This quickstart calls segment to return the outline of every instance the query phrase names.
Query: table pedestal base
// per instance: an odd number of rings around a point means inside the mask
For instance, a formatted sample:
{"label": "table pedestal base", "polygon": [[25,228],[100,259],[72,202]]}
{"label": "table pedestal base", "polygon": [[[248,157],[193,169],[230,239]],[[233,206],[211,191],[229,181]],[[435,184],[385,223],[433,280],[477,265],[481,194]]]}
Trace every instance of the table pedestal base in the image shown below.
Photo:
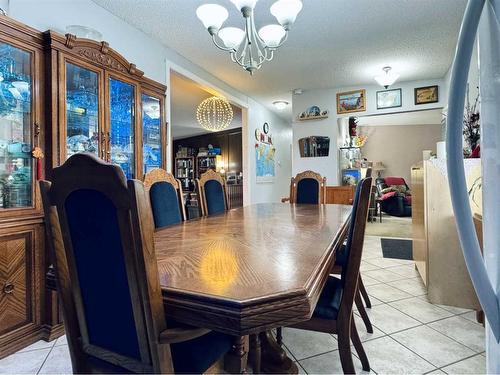
{"label": "table pedestal base", "polygon": [[278,344],[272,335],[271,331],[259,333],[261,353],[261,359],[260,363],[261,369],[260,373],[274,374],[278,373],[287,374],[298,374],[298,369],[295,363],[289,358],[284,350]]}

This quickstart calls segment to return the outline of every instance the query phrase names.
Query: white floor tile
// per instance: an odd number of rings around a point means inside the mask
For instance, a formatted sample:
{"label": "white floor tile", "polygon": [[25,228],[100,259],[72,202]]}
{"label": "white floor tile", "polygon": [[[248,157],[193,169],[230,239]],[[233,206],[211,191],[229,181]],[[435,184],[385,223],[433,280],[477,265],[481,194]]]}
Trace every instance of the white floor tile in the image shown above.
{"label": "white floor tile", "polygon": [[47,356],[51,350],[49,347],[45,349],[41,349],[24,352],[19,352],[0,360],[0,374],[37,374]]}
{"label": "white floor tile", "polygon": [[368,294],[384,302],[390,302],[406,298],[410,298],[414,296],[391,286],[386,284],[377,284],[370,286],[367,290]]}
{"label": "white floor tile", "polygon": [[486,374],[486,362],[485,358],[481,355],[476,356],[472,357],[459,362],[453,364],[443,368],[444,371],[449,374]]}
{"label": "white floor tile", "polygon": [[393,338],[437,367],[441,367],[469,357],[475,354],[472,350],[432,329],[426,326],[421,326],[393,334]]}
{"label": "white floor tile", "polygon": [[427,289],[419,277],[414,278],[410,278],[404,277],[404,279],[396,281],[390,282],[388,284],[415,296],[418,296],[427,294]]}
{"label": "white floor tile", "polygon": [[338,345],[336,340],[331,334],[323,333],[287,328],[283,328],[283,341],[286,346],[293,355],[299,361],[303,359],[337,349]]}
{"label": "white floor tile", "polygon": [[[301,364],[304,368],[309,374],[341,374],[343,373],[338,350],[300,361]],[[356,372],[357,373],[362,373],[362,366],[360,360],[353,354],[353,360]],[[354,347],[352,350],[354,354]]]}
{"label": "white floor tile", "polygon": [[371,340],[385,335],[385,333],[383,332],[372,324],[373,328],[373,333],[368,333],[366,329],[365,325],[361,317],[356,313],[353,315],[355,320],[357,330],[359,335],[362,342],[369,340]]}
{"label": "white floor tile", "polygon": [[[369,316],[373,326],[385,333],[388,334],[414,327],[421,325],[421,323],[392,307],[386,304],[375,306],[371,309],[367,309],[367,313]],[[360,332],[361,326],[357,325]]]}
{"label": "white floor tile", "polygon": [[67,339],[66,335],[64,335],[60,337],[56,340],[55,345],[56,346],[67,345]]}
{"label": "white floor tile", "polygon": [[418,298],[411,298],[388,303],[390,305],[399,310],[419,321],[423,323],[427,323],[438,320],[453,316],[451,312],[447,311],[429,303]]}
{"label": "white floor tile", "polygon": [[365,261],[361,261],[360,270],[362,272],[370,271],[373,270],[377,270],[381,268],[377,266],[376,266]]}
{"label": "white floor tile", "polygon": [[389,337],[384,337],[362,343],[370,363],[370,367],[377,373],[390,374],[422,374],[434,370],[434,366]]}
{"label": "white floor tile", "polygon": [[399,262],[393,259],[389,258],[376,258],[378,259],[374,259],[366,260],[366,262],[381,268],[385,268],[390,267],[401,265]]}
{"label": "white floor tile", "polygon": [[437,321],[428,325],[430,327],[453,339],[479,353],[485,351],[485,331],[482,325],[477,324],[470,321],[459,316],[455,316],[447,319]]}
{"label": "white floor tile", "polygon": [[36,342],[19,351],[18,352],[18,353],[25,352],[33,350],[44,349],[49,349],[53,347],[55,343],[55,340],[49,342],[42,340],[40,340]]}
{"label": "white floor tile", "polygon": [[392,272],[405,276],[409,278],[420,277],[420,276],[414,265],[400,265],[396,266],[387,268]]}
{"label": "white floor tile", "polygon": [[40,370],[39,374],[72,374],[73,371],[68,347],[65,345],[54,347],[48,356],[45,362]]}
{"label": "white floor tile", "polygon": [[375,270],[363,272],[363,276],[367,276],[385,283],[392,282],[397,280],[401,280],[406,278],[407,277],[394,273],[387,269],[378,269],[380,270]]}

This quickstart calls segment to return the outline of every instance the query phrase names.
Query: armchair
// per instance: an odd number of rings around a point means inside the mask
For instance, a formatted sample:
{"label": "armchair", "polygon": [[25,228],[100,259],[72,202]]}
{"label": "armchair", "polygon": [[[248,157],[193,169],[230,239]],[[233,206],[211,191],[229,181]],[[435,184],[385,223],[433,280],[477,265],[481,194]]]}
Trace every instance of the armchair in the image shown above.
{"label": "armchair", "polygon": [[386,213],[393,216],[406,217],[411,216],[411,196],[409,188],[404,179],[400,177],[387,177],[385,178],[377,178],[376,181],[377,192],[378,196],[381,201],[381,210]]}

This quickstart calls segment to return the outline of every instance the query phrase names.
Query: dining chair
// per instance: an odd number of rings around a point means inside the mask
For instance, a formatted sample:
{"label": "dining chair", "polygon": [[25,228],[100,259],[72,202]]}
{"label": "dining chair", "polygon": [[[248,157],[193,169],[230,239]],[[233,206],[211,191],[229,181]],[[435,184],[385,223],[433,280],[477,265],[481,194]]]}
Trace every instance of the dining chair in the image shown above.
{"label": "dining chair", "polygon": [[228,204],[226,184],[222,176],[218,173],[211,169],[201,175],[199,179],[196,179],[196,184],[201,206],[201,216],[207,216],[221,213],[229,209]]}
{"label": "dining chair", "polygon": [[361,260],[372,179],[366,178],[358,183],[354,199],[351,218],[345,250],[347,260],[342,270],[342,277],[338,278],[333,275],[329,276],[319,298],[314,311],[310,320],[296,324],[291,328],[296,328],[333,334],[338,334],[338,345],[341,362],[344,373],[355,373],[350,344],[352,342],[361,361],[363,370],[370,371],[369,362],[358,334],[353,317],[353,305],[356,294]]}
{"label": "dining chair", "polygon": [[54,251],[58,290],[62,305],[65,326],[74,373],[111,373],[134,372],[161,373],[203,373],[231,349],[232,341],[231,337],[204,329],[178,325],[167,326],[155,255],[153,235],[154,227],[149,200],[142,182],[135,180],[127,181],[119,166],[109,164],[90,154],[74,154],[61,166],[53,169],[52,182],[40,181],[46,224],[49,248]]}
{"label": "dining chair", "polygon": [[326,195],[326,177],[323,177],[318,173],[308,170],[297,174],[295,177],[291,177],[290,190],[290,196],[281,200],[283,203],[287,202],[301,204],[320,204],[325,203]]}
{"label": "dining chair", "polygon": [[157,168],[152,170],[145,175],[143,179],[144,185],[149,196],[155,227],[157,229],[171,225],[178,224],[186,220],[186,214],[183,202],[183,194],[181,184],[173,175],[162,169]]}

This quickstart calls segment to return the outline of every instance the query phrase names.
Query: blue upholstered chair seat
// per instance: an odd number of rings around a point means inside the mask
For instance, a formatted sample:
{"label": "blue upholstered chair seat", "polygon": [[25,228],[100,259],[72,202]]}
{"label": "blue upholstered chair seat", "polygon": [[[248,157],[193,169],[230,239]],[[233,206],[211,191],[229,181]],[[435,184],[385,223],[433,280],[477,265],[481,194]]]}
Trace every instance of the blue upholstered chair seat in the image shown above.
{"label": "blue upholstered chair seat", "polygon": [[323,289],[313,314],[313,317],[323,319],[336,320],[338,315],[342,297],[343,287],[341,280],[333,276],[330,276],[327,281]]}
{"label": "blue upholstered chair seat", "polygon": [[174,368],[175,373],[203,373],[215,363],[220,357],[231,349],[233,339],[229,336],[216,332],[212,332],[192,340],[171,345],[171,351]]}

